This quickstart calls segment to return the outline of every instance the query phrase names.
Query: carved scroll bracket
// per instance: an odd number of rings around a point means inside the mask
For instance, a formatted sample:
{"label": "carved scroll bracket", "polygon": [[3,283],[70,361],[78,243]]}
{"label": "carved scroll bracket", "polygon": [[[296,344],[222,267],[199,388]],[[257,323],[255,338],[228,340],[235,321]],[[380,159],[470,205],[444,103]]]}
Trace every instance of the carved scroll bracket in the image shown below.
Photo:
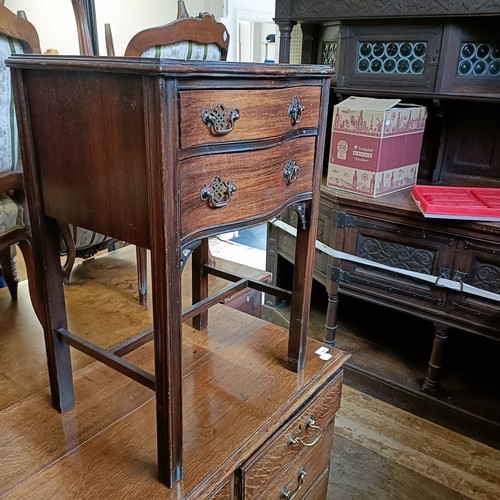
{"label": "carved scroll bracket", "polygon": [[307,228],[307,224],[306,209],[305,203],[301,203],[299,204],[295,204],[290,207],[290,208],[296,212],[299,220],[298,222],[299,224],[300,222],[302,230]]}

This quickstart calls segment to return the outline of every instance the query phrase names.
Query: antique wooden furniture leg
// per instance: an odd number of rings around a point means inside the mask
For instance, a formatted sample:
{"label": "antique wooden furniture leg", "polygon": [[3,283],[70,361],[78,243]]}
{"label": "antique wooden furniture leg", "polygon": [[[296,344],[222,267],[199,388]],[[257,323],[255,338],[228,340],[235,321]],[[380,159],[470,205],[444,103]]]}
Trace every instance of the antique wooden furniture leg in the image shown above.
{"label": "antique wooden furniture leg", "polygon": [[67,329],[67,321],[59,254],[60,250],[60,243],[58,227],[55,221],[41,215],[42,209],[37,195],[30,195],[28,200],[31,220],[39,216],[39,222],[33,228],[33,235],[34,243],[38,249],[35,261],[36,268],[45,270],[37,275],[40,304],[44,312],[41,320],[44,332],[48,364],[49,379],[53,407],[60,412],[64,412],[74,407],[74,394],[70,351],[70,347],[62,340],[57,331],[62,328]]}
{"label": "antique wooden furniture leg", "polygon": [[66,259],[62,267],[63,281],[65,284],[69,283],[70,279],[71,272],[75,262],[76,256],[76,248],[73,242],[73,239],[68,224],[58,224],[59,229],[61,236],[64,241],[66,245]]}
{"label": "antique wooden furniture leg", "polygon": [[[339,283],[332,279],[327,279],[325,285],[328,297],[324,336],[324,341],[332,346],[336,346],[336,337],[338,318],[339,294]],[[331,271],[332,267],[328,266],[327,272]]]}
{"label": "antique wooden furniture leg", "polygon": [[[36,267],[31,235],[29,237],[18,242],[18,246],[21,251],[26,269],[26,274],[28,278],[28,286],[31,302],[36,315],[41,324],[43,320],[43,315],[41,301],[38,289],[38,272]],[[17,276],[14,277],[17,281]]]}
{"label": "antique wooden furniture leg", "polygon": [[147,305],[147,248],[136,246],[136,257],[137,275],[138,285],[139,303],[142,305]]}
{"label": "antique wooden furniture leg", "polygon": [[0,250],[0,265],[2,269],[3,276],[10,293],[12,300],[17,300],[17,292],[18,280],[17,276],[15,259],[12,256],[12,247],[8,247]]}
{"label": "antique wooden furniture leg", "polygon": [[450,329],[448,325],[438,322],[434,322],[434,339],[430,358],[428,364],[428,370],[422,388],[424,392],[435,395],[440,392],[440,375],[444,360],[445,346],[448,338],[448,334]]}
{"label": "antique wooden furniture leg", "polygon": [[308,323],[312,280],[306,280],[306,276],[312,275],[317,221],[318,217],[316,207],[310,202],[306,202],[294,207],[298,215],[297,233],[295,253],[295,261],[293,281],[294,294],[292,296],[290,315],[290,337],[288,350],[287,367],[294,371],[301,371],[304,365],[305,351],[305,344],[307,336],[307,327]]}
{"label": "antique wooden furniture leg", "polygon": [[[157,114],[146,116],[147,127],[150,131],[148,168],[147,175],[150,205],[150,230],[152,276],[153,324],[155,344],[155,380],[157,427],[157,444],[159,479],[170,487],[182,478],[182,365],[181,361],[182,347],[181,343],[182,325],[180,312],[181,306],[181,283],[180,242],[178,232],[167,225],[171,215],[176,213],[177,194],[174,182],[165,183],[164,178],[176,178],[177,153],[175,136],[168,132],[172,123],[179,123],[178,108],[173,104],[177,101],[175,84],[171,81],[165,83],[161,90],[165,101],[170,104],[161,117]],[[154,85],[154,79],[149,86],[144,89],[146,100],[158,110],[161,106],[160,89]],[[162,156],[166,156],[166,162]]]}
{"label": "antique wooden furniture leg", "polygon": [[[209,247],[209,241],[207,237],[201,241],[200,246],[193,251],[192,258],[192,300],[193,304],[202,300],[208,296],[208,275],[204,266],[209,263],[210,258]],[[192,318],[193,327],[199,330],[206,329],[208,322],[208,310]]]}

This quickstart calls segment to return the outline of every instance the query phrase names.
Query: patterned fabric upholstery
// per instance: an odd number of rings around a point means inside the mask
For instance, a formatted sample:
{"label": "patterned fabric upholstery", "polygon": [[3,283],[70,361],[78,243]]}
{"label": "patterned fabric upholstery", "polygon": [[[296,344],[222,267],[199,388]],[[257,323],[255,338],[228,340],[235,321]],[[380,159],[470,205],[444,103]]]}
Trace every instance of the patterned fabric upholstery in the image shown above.
{"label": "patterned fabric upholstery", "polygon": [[[5,64],[5,60],[13,53],[23,53],[22,46],[18,41],[2,35],[0,35],[0,172],[5,172],[15,170],[18,159],[18,142],[17,129],[12,89],[10,71]],[[24,227],[24,212],[23,207],[7,194],[0,194],[0,237],[10,232]]]}
{"label": "patterned fabric upholstery", "polygon": [[18,159],[18,145],[17,130],[11,80],[10,71],[5,64],[5,60],[13,53],[23,53],[21,44],[17,41],[5,36],[0,35],[0,172],[15,170]]}
{"label": "patterned fabric upholstery", "polygon": [[[73,225],[68,225],[79,256],[82,258],[87,258],[92,256],[98,251],[109,247],[116,240],[112,239],[105,235],[83,228]],[[61,238],[61,244],[63,253],[66,253],[66,246],[63,240]]]}
{"label": "patterned fabric upholstery", "polygon": [[152,47],[143,52],[142,57],[163,58],[170,59],[193,60],[202,60],[219,61],[221,58],[221,52],[219,47],[215,43],[209,44],[200,44],[190,41],[185,41],[172,44]]}
{"label": "patterned fabric upholstery", "polygon": [[24,211],[22,206],[6,194],[0,194],[0,237],[14,230],[24,228]]}

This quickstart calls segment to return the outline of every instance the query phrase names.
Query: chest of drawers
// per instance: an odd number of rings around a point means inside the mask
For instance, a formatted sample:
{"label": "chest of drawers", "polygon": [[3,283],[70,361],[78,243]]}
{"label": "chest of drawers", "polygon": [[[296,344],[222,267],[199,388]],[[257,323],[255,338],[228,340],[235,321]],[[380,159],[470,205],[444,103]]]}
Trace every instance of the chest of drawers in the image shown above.
{"label": "chest of drawers", "polygon": [[[123,58],[21,57],[10,59],[21,126],[23,160],[29,181],[28,194],[39,268],[47,271],[39,278],[44,302],[46,336],[53,405],[63,412],[74,405],[69,345],[74,346],[156,391],[158,463],[161,481],[172,487],[183,478],[183,359],[182,322],[192,318],[197,329],[206,327],[209,308],[246,287],[292,297],[292,308],[286,356],[275,360],[283,371],[300,372],[305,366],[309,304],[318,211],[318,194],[322,170],[330,70],[322,66],[290,66],[192,62]],[[55,252],[57,221],[75,224],[151,249],[153,310],[153,327],[120,350],[120,355],[152,338],[154,342],[154,375],[130,364],[116,354],[89,344],[68,330],[61,282],[58,278],[58,264]],[[290,205],[298,213],[297,261],[292,292],[246,278],[225,273],[209,265],[207,237],[265,222]],[[182,267],[193,251],[193,306],[182,311],[180,307]],[[214,296],[208,296],[208,273],[236,282]],[[317,480],[329,463],[324,459],[307,480]],[[279,412],[288,422],[293,408],[284,403]],[[332,437],[328,426],[334,412],[328,414],[322,434]],[[293,471],[283,487],[293,491]],[[262,446],[261,442],[246,450],[245,458]],[[238,484],[241,496],[246,494],[245,480]],[[238,337],[238,327],[228,320],[230,327]],[[233,486],[221,484],[220,495]],[[322,444],[325,458],[329,455],[329,446]],[[251,367],[253,350],[249,350],[248,363]],[[266,479],[266,484],[279,480],[275,477]],[[266,417],[272,423],[276,413]]]}

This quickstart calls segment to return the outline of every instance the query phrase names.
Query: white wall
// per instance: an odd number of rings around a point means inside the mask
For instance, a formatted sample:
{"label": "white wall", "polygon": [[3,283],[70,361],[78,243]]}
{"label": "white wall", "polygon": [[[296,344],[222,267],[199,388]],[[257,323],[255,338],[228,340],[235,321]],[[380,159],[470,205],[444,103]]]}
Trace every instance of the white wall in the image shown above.
{"label": "white wall", "polygon": [[48,1],[32,0],[5,0],[5,6],[14,12],[18,10],[25,10],[28,19],[36,28],[39,35],[42,52],[49,48],[54,48],[65,54],[78,54],[79,52],[76,25],[71,0],[52,0]]}
{"label": "white wall", "polygon": [[240,21],[253,21],[263,23],[274,23],[273,18],[275,14],[275,2],[272,0],[224,0],[227,1],[225,9],[227,15],[220,19],[226,26],[231,38],[227,59],[230,61],[236,61],[238,55],[240,40],[239,41],[238,26]]}
{"label": "white wall", "polygon": [[[134,34],[145,28],[168,23],[176,18],[177,10],[177,0],[95,0],[98,34],[101,55],[106,54],[104,34],[104,23],[110,23],[112,28],[115,51],[116,55],[123,55],[127,43]],[[71,0],[5,0],[5,6],[15,12],[20,9],[25,11],[29,21],[35,26],[39,34],[42,52],[49,48],[57,49],[61,54],[79,54],[77,29]],[[189,11],[189,0],[186,4]]]}
{"label": "white wall", "polygon": [[[100,54],[106,54],[104,31],[104,24],[109,23],[112,29],[114,45],[116,55],[123,55],[128,42],[135,34],[143,29],[155,26],[163,25],[175,20],[177,13],[177,0],[165,0],[161,1],[155,0],[95,0],[95,4],[100,50]],[[141,8],[137,8],[140,4]]]}
{"label": "white wall", "polygon": [[[176,18],[177,10],[177,0],[95,0],[100,53],[105,55],[104,23],[111,23],[115,51],[116,55],[122,55],[128,42],[133,35],[144,28],[168,23]],[[42,51],[52,48],[56,49],[62,54],[78,54],[79,50],[76,26],[71,0],[5,0],[5,6],[15,12],[20,9],[25,11],[29,20],[33,23],[39,34]],[[274,0],[185,0],[186,7],[191,16],[195,16],[201,11],[213,12],[218,19],[226,25],[231,38],[227,60],[237,60],[239,40],[238,27],[239,20],[273,23],[275,7]]]}

